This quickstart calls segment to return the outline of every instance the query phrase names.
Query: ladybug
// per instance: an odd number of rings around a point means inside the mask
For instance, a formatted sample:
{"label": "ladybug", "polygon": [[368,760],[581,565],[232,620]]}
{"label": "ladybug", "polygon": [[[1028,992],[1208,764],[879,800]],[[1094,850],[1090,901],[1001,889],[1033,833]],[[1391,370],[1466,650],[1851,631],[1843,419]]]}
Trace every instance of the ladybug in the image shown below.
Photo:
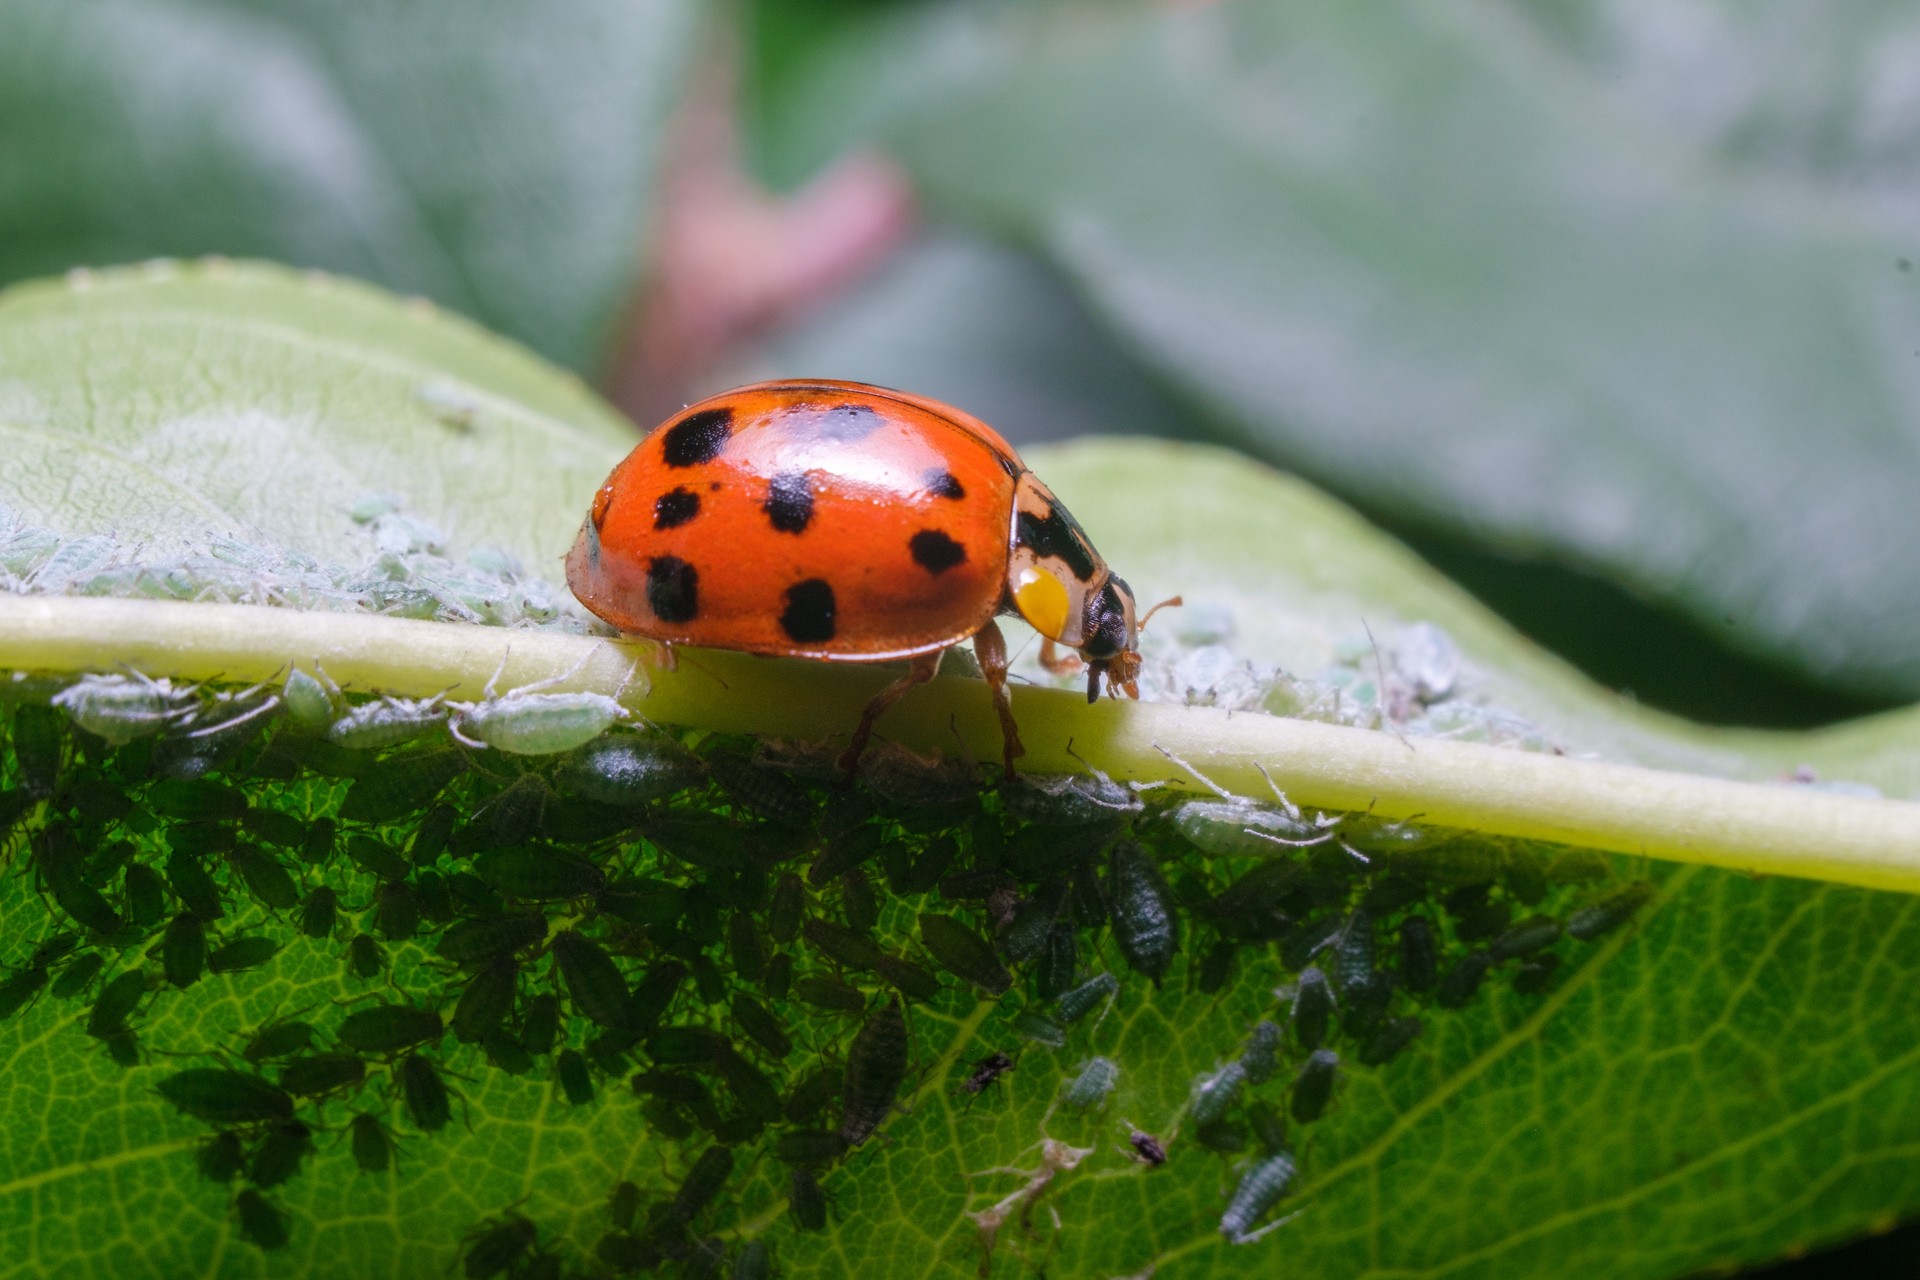
{"label": "ladybug", "polygon": [[795,380],[752,384],[694,404],[653,431],[616,467],[598,493],[567,560],[568,586],[589,611],[625,631],[663,642],[841,662],[911,660],[911,668],[868,702],[840,764],[850,772],[878,718],[911,688],[934,677],[944,651],[971,637],[1003,730],[1006,769],[1023,752],[1007,695],[1007,650],[995,616],[1016,613],[1043,636],[1042,664],[1059,674],[1086,664],[1090,703],[1102,688],[1137,698],[1138,622],[1133,591],[1106,564],[1072,516],[1002,437],[971,415],[925,397],[850,381]]}

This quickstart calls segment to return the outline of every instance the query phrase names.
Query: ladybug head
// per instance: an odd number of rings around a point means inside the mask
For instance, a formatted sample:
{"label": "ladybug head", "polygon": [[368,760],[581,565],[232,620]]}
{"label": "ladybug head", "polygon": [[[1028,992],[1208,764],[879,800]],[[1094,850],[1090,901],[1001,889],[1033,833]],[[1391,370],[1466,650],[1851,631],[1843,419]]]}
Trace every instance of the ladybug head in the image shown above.
{"label": "ladybug head", "polygon": [[1124,580],[1113,574],[1102,590],[1089,596],[1086,621],[1086,641],[1080,649],[1089,664],[1088,702],[1097,701],[1103,676],[1109,696],[1117,697],[1122,691],[1135,700],[1139,695],[1137,681],[1142,662],[1138,650],[1138,635],[1158,609],[1182,604],[1179,596],[1160,602],[1137,620],[1133,591]]}

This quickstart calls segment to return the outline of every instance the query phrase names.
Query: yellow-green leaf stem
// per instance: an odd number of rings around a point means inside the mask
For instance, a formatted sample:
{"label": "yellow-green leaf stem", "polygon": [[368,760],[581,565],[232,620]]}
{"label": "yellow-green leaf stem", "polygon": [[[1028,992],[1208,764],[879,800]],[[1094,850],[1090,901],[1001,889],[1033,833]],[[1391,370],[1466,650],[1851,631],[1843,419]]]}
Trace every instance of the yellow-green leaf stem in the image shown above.
{"label": "yellow-green leaf stem", "polygon": [[[1732,781],[1457,742],[1200,708],[1105,701],[1092,707],[1066,691],[1023,687],[1013,695],[1027,750],[1019,766],[1035,772],[1075,772],[1089,766],[1126,780],[1200,786],[1162,754],[1174,752],[1220,786],[1246,796],[1264,793],[1263,768],[1295,803],[1695,863],[1920,893],[1920,804]],[[670,671],[652,666],[650,647],[566,635],[233,605],[18,596],[0,600],[0,667],[74,672],[128,668],[150,676],[249,683],[274,679],[292,664],[323,670],[342,687],[412,697],[478,698],[498,672],[497,692],[541,681],[621,695],[636,715],[662,723],[788,738],[828,738],[847,730],[862,704],[891,674],[884,668],[774,661],[723,652],[683,651]],[[983,761],[999,755],[998,727],[978,681],[948,677],[910,695],[882,722],[885,735],[919,751],[964,751]]]}

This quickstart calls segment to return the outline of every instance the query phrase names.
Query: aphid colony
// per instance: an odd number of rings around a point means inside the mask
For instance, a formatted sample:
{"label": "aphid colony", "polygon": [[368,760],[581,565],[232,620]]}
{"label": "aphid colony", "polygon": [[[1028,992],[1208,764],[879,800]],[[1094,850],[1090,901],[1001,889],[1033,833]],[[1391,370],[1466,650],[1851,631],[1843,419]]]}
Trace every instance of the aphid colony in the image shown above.
{"label": "aphid colony", "polygon": [[[1239,1054],[1196,1079],[1183,1116],[1127,1140],[1150,1167],[1198,1147],[1241,1163],[1219,1227],[1230,1241],[1255,1238],[1299,1167],[1302,1128],[1337,1106],[1344,1074],[1382,1068],[1415,1043],[1425,1023],[1503,983],[1524,1000],[1551,988],[1570,946],[1618,930],[1651,895],[1649,886],[1609,884],[1610,862],[1352,817],[1343,820],[1229,798],[1155,803],[1100,778],[978,783],[876,755],[863,788],[841,789],[831,759],[796,755],[778,769],[741,740],[686,740],[598,724],[588,739],[556,703],[518,724],[464,712],[460,746],[436,731],[445,709],[374,701],[345,706],[315,681],[215,695],[124,675],[60,686],[17,681],[0,709],[0,849],[49,903],[46,936],[11,938],[0,981],[0,1020],[48,1000],[85,1007],[74,1026],[120,1066],[151,1068],[158,1096],[211,1131],[196,1156],[206,1178],[236,1186],[231,1210],[243,1236],[271,1250],[300,1230],[271,1194],[314,1162],[350,1156],[366,1176],[390,1176],[454,1117],[464,1084],[489,1071],[544,1080],[567,1106],[631,1106],[638,1127],[682,1146],[677,1181],[616,1212],[592,1265],[623,1274],[675,1261],[697,1270],[729,1253],[705,1233],[735,1174],[763,1151],[783,1166],[792,1226],[823,1230],[834,1168],[884,1128],[925,1072],[916,1010],[1002,1000],[1011,1039],[1065,1054],[1047,1088],[1076,1110],[1100,1109],[1121,1079],[1122,1064],[1071,1049],[1103,1008],[1170,982],[1212,993],[1248,981],[1277,989],[1270,1013],[1243,1034]],[[197,1062],[142,1029],[189,988],[272,966],[281,954],[332,956],[342,996],[272,1017]],[[467,1276],[560,1274],[561,1260],[528,1219],[513,1213],[477,1226],[463,1248]],[[1033,1073],[1010,1044],[983,1044],[955,1082],[970,1098],[1017,1087]],[[768,1266],[765,1251],[732,1252],[735,1265]]]}

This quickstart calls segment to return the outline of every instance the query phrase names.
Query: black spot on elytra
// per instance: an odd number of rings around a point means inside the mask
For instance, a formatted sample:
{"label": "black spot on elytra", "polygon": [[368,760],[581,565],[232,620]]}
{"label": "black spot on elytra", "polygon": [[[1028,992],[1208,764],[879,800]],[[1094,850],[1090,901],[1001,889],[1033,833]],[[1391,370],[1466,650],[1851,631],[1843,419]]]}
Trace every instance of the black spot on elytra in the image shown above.
{"label": "black spot on elytra", "polygon": [[910,551],[915,562],[930,573],[937,575],[964,562],[966,558],[965,548],[943,531],[929,529],[916,532],[910,540]]}
{"label": "black spot on elytra", "polygon": [[811,484],[805,471],[791,471],[778,474],[771,481],[769,495],[762,507],[776,531],[798,534],[804,531],[812,519],[814,500]]}
{"label": "black spot on elytra", "polygon": [[1077,524],[1062,506],[1055,504],[1043,519],[1023,510],[1016,515],[1015,544],[1030,548],[1038,558],[1054,557],[1064,561],[1078,579],[1084,582],[1090,580],[1096,572],[1096,561],[1090,544]]}
{"label": "black spot on elytra", "polygon": [[661,530],[675,528],[688,522],[698,514],[700,507],[699,495],[683,487],[678,487],[660,496],[654,504],[654,529]]}
{"label": "black spot on elytra", "polygon": [[802,580],[786,591],[787,606],[779,621],[790,639],[800,643],[819,643],[832,640],[836,632],[836,606],[834,593],[830,584],[821,578]]}
{"label": "black spot on elytra", "polygon": [[668,467],[683,468],[707,463],[719,454],[731,436],[733,412],[723,407],[704,410],[687,416],[666,430],[663,443],[663,459]]}
{"label": "black spot on elytra", "polygon": [[659,620],[670,623],[684,623],[692,620],[698,612],[697,587],[698,574],[694,566],[674,556],[660,556],[650,561],[647,577],[647,600],[652,611]]}
{"label": "black spot on elytra", "polygon": [[937,468],[926,473],[923,482],[927,490],[935,496],[955,500],[963,499],[966,491],[956,477],[949,471]]}

